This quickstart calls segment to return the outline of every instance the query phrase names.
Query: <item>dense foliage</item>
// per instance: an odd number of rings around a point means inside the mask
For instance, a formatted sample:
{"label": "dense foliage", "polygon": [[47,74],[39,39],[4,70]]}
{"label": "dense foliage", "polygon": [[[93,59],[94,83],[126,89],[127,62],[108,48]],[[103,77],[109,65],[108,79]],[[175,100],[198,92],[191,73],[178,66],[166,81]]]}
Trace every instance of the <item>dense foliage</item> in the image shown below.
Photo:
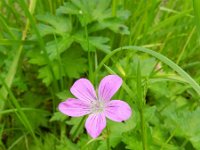
{"label": "dense foliage", "polygon": [[[200,2],[196,0],[192,1],[173,0],[46,0],[0,0],[0,7],[0,136],[0,150],[76,150],[80,149],[93,150],[103,150],[107,149],[120,150],[126,149],[135,150],[200,150],[200,85],[200,45],[199,41],[200,31]],[[92,139],[86,132],[84,126],[85,117],[75,118],[64,115],[58,111],[58,104],[72,96],[69,89],[76,80],[82,77],[89,79],[97,88],[100,80],[108,74],[118,74],[123,80],[123,85],[113,98],[125,100],[131,106],[133,113],[128,121],[117,123],[107,119],[107,127],[98,138]]]}

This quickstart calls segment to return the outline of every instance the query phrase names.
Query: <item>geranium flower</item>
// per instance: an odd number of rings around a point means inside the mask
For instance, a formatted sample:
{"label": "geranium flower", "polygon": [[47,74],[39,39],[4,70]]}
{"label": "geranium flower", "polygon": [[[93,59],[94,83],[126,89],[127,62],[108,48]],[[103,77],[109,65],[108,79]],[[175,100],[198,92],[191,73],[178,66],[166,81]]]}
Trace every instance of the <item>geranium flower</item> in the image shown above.
{"label": "geranium flower", "polygon": [[101,80],[98,90],[98,94],[97,96],[94,88],[90,81],[84,78],[82,78],[76,81],[73,85],[70,90],[71,92],[76,98],[69,98],[65,101],[60,103],[58,109],[63,113],[69,116],[73,117],[77,117],[90,114],[86,121],[85,126],[86,129],[89,134],[92,138],[95,138],[99,136],[104,128],[106,127],[106,117],[113,121],[120,122],[127,120],[131,115],[132,112],[130,107],[126,102],[119,100],[111,100],[111,98],[118,90],[122,84],[122,80],[119,76],[115,75],[108,75]]}

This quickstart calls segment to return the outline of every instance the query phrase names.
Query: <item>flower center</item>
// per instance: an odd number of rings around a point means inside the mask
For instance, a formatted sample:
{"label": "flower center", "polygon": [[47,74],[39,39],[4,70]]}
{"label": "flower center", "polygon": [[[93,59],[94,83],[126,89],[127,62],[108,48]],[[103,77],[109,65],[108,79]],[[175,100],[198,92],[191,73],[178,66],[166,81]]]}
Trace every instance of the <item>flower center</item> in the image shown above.
{"label": "flower center", "polygon": [[91,109],[92,113],[99,113],[104,111],[105,107],[105,102],[97,100],[93,101],[91,105]]}

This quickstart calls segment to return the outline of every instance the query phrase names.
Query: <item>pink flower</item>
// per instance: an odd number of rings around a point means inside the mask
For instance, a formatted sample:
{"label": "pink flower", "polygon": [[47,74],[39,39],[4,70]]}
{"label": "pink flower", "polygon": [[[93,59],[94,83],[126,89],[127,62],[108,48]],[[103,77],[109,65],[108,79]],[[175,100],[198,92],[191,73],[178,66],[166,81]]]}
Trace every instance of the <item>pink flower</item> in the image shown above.
{"label": "pink flower", "polygon": [[106,117],[112,120],[117,122],[121,122],[128,119],[131,116],[132,112],[130,107],[127,103],[120,100],[111,100],[111,98],[118,90],[122,84],[122,80],[119,76],[115,75],[108,75],[101,80],[98,90],[98,94],[97,96],[93,86],[89,80],[82,78],[76,81],[73,85],[70,90],[71,92],[76,98],[69,98],[65,101],[60,103],[58,109],[63,113],[69,116],[76,117],[77,117],[89,114],[89,116],[86,121],[85,126],[88,133],[94,138],[98,137],[106,126]]}

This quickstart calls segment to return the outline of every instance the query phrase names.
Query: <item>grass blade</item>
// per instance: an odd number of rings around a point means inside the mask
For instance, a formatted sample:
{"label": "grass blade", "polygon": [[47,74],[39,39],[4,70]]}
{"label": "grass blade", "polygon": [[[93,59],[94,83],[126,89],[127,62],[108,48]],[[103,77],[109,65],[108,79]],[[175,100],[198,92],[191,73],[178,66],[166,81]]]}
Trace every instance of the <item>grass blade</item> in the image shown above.
{"label": "grass blade", "polygon": [[193,4],[194,12],[196,18],[195,19],[197,27],[197,29],[199,33],[200,36],[200,1],[198,0],[193,0]]}
{"label": "grass blade", "polygon": [[179,66],[171,60],[163,55],[159,53],[149,49],[137,46],[123,46],[125,47],[118,48],[114,50],[104,57],[104,58],[99,65],[95,72],[96,75],[100,70],[106,61],[107,61],[115,54],[119,52],[128,51],[126,50],[133,51],[137,51],[146,53],[158,59],[178,73],[182,78],[186,80],[189,85],[200,95],[200,87],[198,83],[187,73]]}

